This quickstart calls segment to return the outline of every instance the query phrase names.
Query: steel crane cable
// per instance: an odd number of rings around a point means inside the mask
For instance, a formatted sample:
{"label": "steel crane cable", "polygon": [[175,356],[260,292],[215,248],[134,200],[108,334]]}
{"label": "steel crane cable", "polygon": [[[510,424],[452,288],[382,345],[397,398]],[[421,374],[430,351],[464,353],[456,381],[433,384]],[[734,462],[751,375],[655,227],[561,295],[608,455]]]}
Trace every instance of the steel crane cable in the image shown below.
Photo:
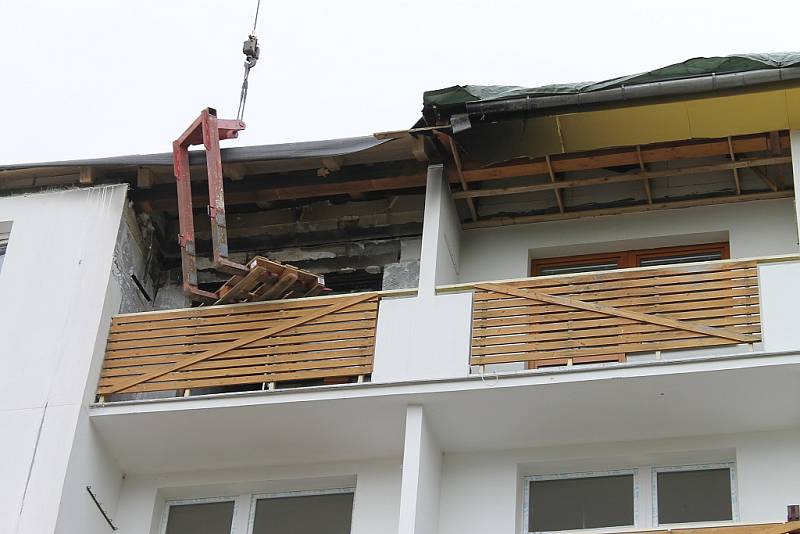
{"label": "steel crane cable", "polygon": [[248,81],[250,70],[256,65],[260,52],[256,35],[257,26],[261,0],[257,0],[257,5],[254,18],[253,29],[247,40],[243,44],[243,52],[246,57],[244,64],[244,74],[240,94],[239,104],[237,114],[237,119],[241,121],[243,118],[247,95],[249,82]]}

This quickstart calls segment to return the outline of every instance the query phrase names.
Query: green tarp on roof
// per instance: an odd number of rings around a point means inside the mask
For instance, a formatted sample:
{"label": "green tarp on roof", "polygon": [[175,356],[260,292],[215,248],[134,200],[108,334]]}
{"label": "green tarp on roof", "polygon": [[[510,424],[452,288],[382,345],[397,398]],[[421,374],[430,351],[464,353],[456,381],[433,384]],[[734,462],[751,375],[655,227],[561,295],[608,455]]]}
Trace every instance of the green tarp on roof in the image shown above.
{"label": "green tarp on roof", "polygon": [[555,84],[532,88],[513,86],[485,86],[473,85],[457,86],[425,92],[423,100],[425,106],[462,104],[467,102],[493,100],[530,96],[543,96],[561,94],[575,94],[649,83],[704,76],[800,66],[800,52],[787,52],[786,53],[742,54],[723,57],[695,58],[647,72],[615,78],[599,82],[584,82],[565,84]]}

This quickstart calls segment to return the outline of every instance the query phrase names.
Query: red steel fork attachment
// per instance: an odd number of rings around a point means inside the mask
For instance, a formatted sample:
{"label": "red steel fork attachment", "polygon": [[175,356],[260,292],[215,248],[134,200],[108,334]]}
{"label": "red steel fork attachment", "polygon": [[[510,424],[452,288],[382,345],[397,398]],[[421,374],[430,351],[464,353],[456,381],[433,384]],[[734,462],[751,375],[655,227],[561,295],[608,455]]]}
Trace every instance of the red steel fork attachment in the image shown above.
{"label": "red steel fork attachment", "polygon": [[244,275],[250,272],[248,268],[228,259],[228,251],[220,141],[238,137],[238,132],[245,129],[245,123],[239,120],[222,120],[217,118],[215,109],[206,107],[179,138],[173,142],[173,157],[174,173],[176,178],[180,233],[178,238],[181,249],[184,294],[191,299],[212,302],[218,299],[216,294],[199,289],[196,262],[195,233],[192,206],[192,196],[188,147],[203,144],[205,148],[208,178],[209,200],[208,213],[210,217],[214,268],[222,272],[233,275]]}

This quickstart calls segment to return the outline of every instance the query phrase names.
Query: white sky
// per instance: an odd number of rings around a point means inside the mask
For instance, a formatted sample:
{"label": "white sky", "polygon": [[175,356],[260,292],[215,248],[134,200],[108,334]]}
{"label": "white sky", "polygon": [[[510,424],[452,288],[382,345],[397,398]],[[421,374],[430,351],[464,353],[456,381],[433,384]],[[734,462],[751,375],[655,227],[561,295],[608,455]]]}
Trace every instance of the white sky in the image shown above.
{"label": "white sky", "polygon": [[[458,84],[534,85],[603,79],[646,70],[698,56],[798,49],[799,0],[772,0],[762,4],[731,0],[601,0],[548,2],[516,0],[473,1],[437,0],[304,0],[285,1],[263,0],[258,30],[262,52],[259,64],[252,72],[245,120],[249,128],[224,146],[263,144],[353,136],[410,127],[420,115],[423,91]],[[251,28],[256,0],[0,0],[0,98],[3,118],[0,128],[0,164],[169,151],[173,140],[205,106],[217,107],[221,118],[235,118],[242,73],[241,44]]]}

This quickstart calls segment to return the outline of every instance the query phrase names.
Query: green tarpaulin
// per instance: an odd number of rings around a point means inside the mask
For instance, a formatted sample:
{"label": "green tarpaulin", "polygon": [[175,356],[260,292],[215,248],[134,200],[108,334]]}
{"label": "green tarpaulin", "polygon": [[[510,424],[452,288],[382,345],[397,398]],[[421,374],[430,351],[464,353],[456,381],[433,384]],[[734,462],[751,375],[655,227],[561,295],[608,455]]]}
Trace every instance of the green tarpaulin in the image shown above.
{"label": "green tarpaulin", "polygon": [[576,94],[634,85],[718,74],[727,74],[757,70],[782,68],[800,66],[800,52],[786,52],[788,53],[743,54],[723,57],[695,58],[647,72],[625,76],[598,82],[583,82],[567,84],[556,84],[533,88],[513,86],[483,86],[473,85],[457,86],[424,92],[424,106],[461,104],[474,101],[496,100],[529,96],[542,96],[560,94]]}

